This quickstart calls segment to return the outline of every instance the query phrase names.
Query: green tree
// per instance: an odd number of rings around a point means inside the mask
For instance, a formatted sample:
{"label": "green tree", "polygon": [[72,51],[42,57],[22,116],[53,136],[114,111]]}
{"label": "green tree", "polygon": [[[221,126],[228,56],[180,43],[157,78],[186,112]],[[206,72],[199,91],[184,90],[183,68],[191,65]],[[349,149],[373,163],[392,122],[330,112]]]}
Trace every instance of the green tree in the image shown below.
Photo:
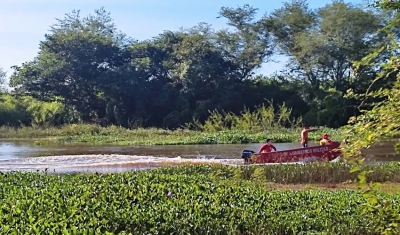
{"label": "green tree", "polygon": [[274,52],[274,45],[272,35],[263,25],[262,20],[254,20],[258,9],[247,4],[243,6],[235,8],[225,7],[221,8],[219,17],[225,17],[228,21],[228,25],[230,28],[218,31],[216,34],[216,43],[221,50],[223,57],[228,60],[237,67],[236,74],[240,79],[245,79],[254,75],[255,70],[261,67],[263,63],[269,61]]}
{"label": "green tree", "polygon": [[5,90],[6,80],[5,80],[7,75],[6,71],[2,70],[4,69],[0,67],[0,92],[4,92]]}
{"label": "green tree", "polygon": [[[64,105],[56,113],[66,118],[40,118],[36,120],[59,120],[50,122],[58,123],[68,120],[122,125],[126,127],[149,126],[175,128],[194,119],[205,121],[213,109],[238,114],[245,108],[252,111],[255,107],[272,101],[277,106],[284,102],[292,110],[292,115],[301,116],[312,124],[328,125],[337,127],[343,125],[351,115],[358,114],[359,100],[342,96],[350,87],[356,93],[365,92],[375,74],[383,70],[378,65],[390,57],[390,53],[380,53],[374,60],[377,66],[361,66],[357,73],[352,73],[353,61],[361,59],[375,48],[387,42],[386,34],[376,32],[394,13],[371,11],[341,2],[335,2],[318,9],[310,9],[305,1],[292,1],[284,4],[282,8],[256,20],[258,9],[247,5],[234,8],[222,7],[218,16],[227,19],[227,29],[217,30],[205,23],[174,32],[166,31],[154,38],[135,42],[117,30],[109,13],[102,8],[85,17],[81,17],[79,11],[74,11],[52,25],[50,32],[40,44],[40,51],[34,59],[15,67],[10,82],[18,95],[31,96],[42,101],[51,102],[56,100]],[[272,78],[254,75],[263,63],[272,59],[277,50],[290,57],[289,70]],[[378,81],[380,86],[389,88],[396,78],[392,75],[388,81]]]}
{"label": "green tree", "polygon": [[[269,56],[264,46],[251,47],[259,40],[255,38],[247,38],[241,33],[236,31],[232,32],[224,30],[216,32],[208,24],[202,23],[194,27],[176,32],[167,31],[152,40],[132,44],[133,65],[145,74],[143,81],[149,90],[141,94],[142,100],[138,100],[142,110],[149,109],[144,112],[151,123],[168,127],[175,127],[192,120],[192,118],[204,121],[209,115],[209,111],[214,109],[232,111],[238,113],[247,105],[252,106],[258,103],[251,99],[254,95],[249,95],[254,87],[254,83],[248,79],[257,67],[263,62],[254,58],[256,52],[261,60]],[[227,33],[234,35],[235,40],[246,41],[246,48],[232,50],[238,45],[227,40]],[[158,115],[151,114],[151,110],[158,110]],[[156,90],[159,92],[148,95],[150,90]],[[224,9],[228,11],[233,9]]]}
{"label": "green tree", "polygon": [[105,116],[105,108],[107,100],[107,91],[112,88],[114,82],[109,74],[115,71],[120,66],[129,61],[129,54],[125,52],[121,35],[117,32],[110,16],[104,9],[99,9],[92,15],[82,18],[78,11],[74,11],[63,19],[57,19],[58,23],[51,26],[51,33],[45,35],[45,40],[40,43],[40,51],[38,55],[33,61],[14,67],[15,71],[11,78],[11,85],[17,88],[17,91],[33,95],[41,100],[49,101],[58,96],[62,98],[66,104],[76,108],[81,114],[84,121],[94,120]]}
{"label": "green tree", "polygon": [[368,83],[376,73],[373,67],[367,67],[356,74],[352,74],[353,61],[359,60],[370,53],[381,44],[385,42],[384,35],[378,32],[385,22],[385,17],[380,13],[340,1],[335,1],[321,8],[313,10],[309,8],[307,2],[301,0],[285,3],[283,7],[276,10],[264,19],[265,26],[271,29],[275,37],[276,42],[281,52],[290,58],[288,65],[287,77],[302,81],[304,85],[301,91],[306,101],[311,106],[311,110],[306,119],[316,118],[310,121],[314,124],[329,124],[337,127],[343,125],[349,117],[355,113],[353,100],[347,100],[342,97],[348,88],[354,88],[366,90]]}

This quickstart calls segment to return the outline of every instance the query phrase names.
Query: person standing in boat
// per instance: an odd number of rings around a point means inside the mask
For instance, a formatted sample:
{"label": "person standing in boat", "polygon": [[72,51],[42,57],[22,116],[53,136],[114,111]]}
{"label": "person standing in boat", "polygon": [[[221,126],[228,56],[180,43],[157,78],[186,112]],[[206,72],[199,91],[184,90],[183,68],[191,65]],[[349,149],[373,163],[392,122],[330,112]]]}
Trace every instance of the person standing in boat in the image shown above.
{"label": "person standing in boat", "polygon": [[311,132],[319,130],[317,129],[310,129],[309,127],[305,126],[304,127],[301,133],[301,143],[304,148],[307,147],[308,147],[308,133]]}
{"label": "person standing in boat", "polygon": [[267,139],[266,143],[259,149],[258,153],[261,153],[272,152],[272,148],[276,153],[277,150],[275,146],[271,144],[273,143],[272,142],[271,139]]}
{"label": "person standing in boat", "polygon": [[323,133],[322,139],[320,141],[320,145],[328,145],[332,143],[332,140],[329,139],[329,136],[326,132],[324,135]]}

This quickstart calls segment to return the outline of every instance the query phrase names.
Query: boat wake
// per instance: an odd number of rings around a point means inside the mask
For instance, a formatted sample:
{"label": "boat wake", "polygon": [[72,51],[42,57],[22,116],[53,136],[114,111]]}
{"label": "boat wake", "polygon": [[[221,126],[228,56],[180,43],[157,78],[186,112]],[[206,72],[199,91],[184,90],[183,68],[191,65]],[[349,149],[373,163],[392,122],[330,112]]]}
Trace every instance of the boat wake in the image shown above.
{"label": "boat wake", "polygon": [[[217,159],[211,156],[199,156],[196,158],[168,157],[141,156],[135,155],[103,154],[98,155],[66,155],[39,157],[20,158],[12,159],[0,159],[0,172],[21,171],[28,171],[32,172],[39,171],[44,171],[60,173],[85,172],[97,172],[101,173],[118,172],[132,171],[152,169],[164,166],[174,166],[188,164],[216,164],[236,166],[244,166],[243,159]],[[263,165],[286,164],[304,164],[310,162],[276,163],[260,164]]]}
{"label": "boat wake", "polygon": [[242,163],[243,159],[215,159],[204,156],[200,156],[196,158],[166,157],[140,156],[134,155],[125,155],[112,154],[108,155],[69,155],[53,156],[9,159],[0,159],[0,171],[4,172],[13,171],[41,171],[43,170],[59,172],[117,172],[133,170],[139,170],[156,168],[162,166],[170,166],[186,164],[206,163],[213,164],[238,164]]}

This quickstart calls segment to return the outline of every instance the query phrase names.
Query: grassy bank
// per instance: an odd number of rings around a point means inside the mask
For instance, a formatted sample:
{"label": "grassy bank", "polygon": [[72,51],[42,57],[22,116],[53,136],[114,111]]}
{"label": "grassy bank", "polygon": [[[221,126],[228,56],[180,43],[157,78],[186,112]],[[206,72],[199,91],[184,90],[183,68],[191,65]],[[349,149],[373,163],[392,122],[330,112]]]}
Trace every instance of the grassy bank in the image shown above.
{"label": "grassy bank", "polygon": [[[232,130],[210,131],[194,131],[186,129],[173,130],[153,129],[128,129],[115,126],[103,127],[96,125],[77,125],[73,124],[60,127],[37,128],[29,127],[12,128],[4,126],[0,128],[0,139],[25,139],[36,140],[38,144],[46,144],[46,142],[80,143],[101,144],[130,145],[169,145],[192,144],[222,144],[245,143],[261,143],[270,137],[275,143],[292,142],[300,142],[300,136],[301,128],[270,128],[263,131],[257,130]],[[322,128],[317,132],[310,134],[310,140],[319,140],[322,133],[329,133],[333,139],[341,140],[340,130]]]}
{"label": "grassy bank", "polygon": [[[258,165],[243,166],[241,167],[221,165],[206,165],[202,164],[194,165],[187,165],[179,167],[166,167],[156,170],[164,174],[202,175],[232,180],[249,180],[264,183],[289,184],[336,184],[353,182],[356,178],[358,173],[350,172],[353,166],[345,163],[336,162],[338,163],[324,163],[296,164],[288,164],[266,165],[262,166]],[[400,183],[400,163],[393,162],[388,164],[366,165],[360,165],[360,170],[371,172],[367,176],[367,182],[387,182]]]}
{"label": "grassy bank", "polygon": [[[268,186],[250,181],[209,173],[223,169],[218,166],[188,166],[165,168],[145,172],[117,174],[95,174],[51,175],[32,173],[9,173],[0,175],[2,209],[0,213],[2,220],[0,230],[2,234],[52,233],[75,234],[164,234],[380,234],[374,231],[378,224],[388,217],[381,217],[374,212],[364,211],[362,205],[367,200],[359,193],[353,190],[272,190]],[[400,195],[380,192],[378,197],[392,203],[392,213],[400,213]]]}
{"label": "grassy bank", "polygon": [[[312,184],[287,184],[267,183],[265,188],[272,190],[278,190],[305,191],[313,190],[322,191],[328,191],[347,190],[358,191],[357,183],[344,182],[342,183],[334,183]],[[400,194],[400,183],[386,182],[381,184],[378,191],[389,194]]]}

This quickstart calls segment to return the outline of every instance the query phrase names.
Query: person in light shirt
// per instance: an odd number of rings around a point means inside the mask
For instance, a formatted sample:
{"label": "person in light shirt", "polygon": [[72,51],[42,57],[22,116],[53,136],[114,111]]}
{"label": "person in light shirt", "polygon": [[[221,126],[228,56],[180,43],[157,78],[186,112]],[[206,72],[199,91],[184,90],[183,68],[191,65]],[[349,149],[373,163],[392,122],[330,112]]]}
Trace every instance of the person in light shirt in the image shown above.
{"label": "person in light shirt", "polygon": [[272,142],[271,139],[267,139],[266,143],[260,148],[258,152],[261,153],[265,153],[272,152],[272,148],[276,153],[277,150],[275,146],[271,144],[273,143]]}

